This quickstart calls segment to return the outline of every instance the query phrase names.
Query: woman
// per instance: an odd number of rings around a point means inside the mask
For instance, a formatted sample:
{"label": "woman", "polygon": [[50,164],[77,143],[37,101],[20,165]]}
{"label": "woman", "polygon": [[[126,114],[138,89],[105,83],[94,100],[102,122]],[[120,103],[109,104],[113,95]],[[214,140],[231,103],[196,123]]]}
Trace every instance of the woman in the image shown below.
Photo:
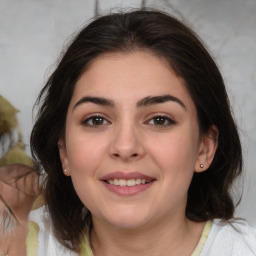
{"label": "woman", "polygon": [[[243,221],[233,220],[235,207],[230,192],[231,185],[242,172],[242,153],[237,129],[231,114],[228,98],[221,75],[215,63],[195,34],[183,24],[174,18],[160,12],[140,10],[128,13],[114,14],[98,18],[82,30],[72,42],[39,96],[40,108],[31,138],[32,153],[47,174],[44,190],[45,205],[31,213],[33,227],[27,240],[29,255],[133,255],[242,255],[255,255],[256,232]],[[30,237],[36,237],[38,244]]]}

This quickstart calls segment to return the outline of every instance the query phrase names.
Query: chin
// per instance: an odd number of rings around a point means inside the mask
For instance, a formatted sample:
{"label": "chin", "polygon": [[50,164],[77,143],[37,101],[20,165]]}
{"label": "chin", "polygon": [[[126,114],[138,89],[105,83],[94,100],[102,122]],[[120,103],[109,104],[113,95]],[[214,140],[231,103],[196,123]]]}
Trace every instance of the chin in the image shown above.
{"label": "chin", "polygon": [[129,219],[130,220],[122,219],[118,219],[120,220],[115,220],[110,222],[110,224],[116,228],[126,230],[135,230],[140,228],[146,224],[145,220],[141,221]]}
{"label": "chin", "polygon": [[109,223],[111,225],[117,228],[129,230],[136,229],[140,228],[146,225],[149,221],[150,217],[145,215],[145,212],[140,214],[138,211],[123,211],[125,212],[120,212],[112,213],[107,220]]}

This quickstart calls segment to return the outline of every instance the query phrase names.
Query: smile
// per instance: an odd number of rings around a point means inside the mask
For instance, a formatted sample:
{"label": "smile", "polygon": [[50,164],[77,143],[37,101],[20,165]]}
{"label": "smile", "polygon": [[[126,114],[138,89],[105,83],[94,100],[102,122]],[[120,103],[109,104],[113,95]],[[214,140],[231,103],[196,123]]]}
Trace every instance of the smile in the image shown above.
{"label": "smile", "polygon": [[121,179],[111,179],[104,181],[107,182],[109,184],[119,186],[126,187],[124,186],[129,186],[129,187],[138,185],[150,183],[152,181],[144,179],[143,179],[137,178],[139,179],[127,179],[129,180]]}
{"label": "smile", "polygon": [[136,172],[127,172],[129,173],[117,171],[119,172],[114,172],[106,175],[100,179],[103,183],[105,187],[107,190],[120,196],[132,196],[140,193],[146,190],[153,185],[156,180],[155,178]]}

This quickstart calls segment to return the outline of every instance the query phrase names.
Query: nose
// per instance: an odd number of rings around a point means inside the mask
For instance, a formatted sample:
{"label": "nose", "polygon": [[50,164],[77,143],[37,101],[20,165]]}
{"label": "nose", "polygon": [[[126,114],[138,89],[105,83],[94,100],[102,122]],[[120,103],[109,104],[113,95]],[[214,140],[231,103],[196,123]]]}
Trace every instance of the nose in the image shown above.
{"label": "nose", "polygon": [[117,127],[116,128],[114,132],[113,138],[111,141],[110,154],[112,158],[119,159],[123,161],[129,161],[138,160],[142,158],[145,154],[145,149],[143,143],[143,139],[141,135],[142,134],[139,134],[138,128],[136,129],[135,125],[129,124],[124,124]]}

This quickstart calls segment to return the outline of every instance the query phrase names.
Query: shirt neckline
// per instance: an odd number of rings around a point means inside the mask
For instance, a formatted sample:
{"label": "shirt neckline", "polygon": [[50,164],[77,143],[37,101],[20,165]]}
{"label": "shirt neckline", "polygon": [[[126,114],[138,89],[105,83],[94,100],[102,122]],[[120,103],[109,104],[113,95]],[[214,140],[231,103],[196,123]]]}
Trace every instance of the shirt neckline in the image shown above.
{"label": "shirt neckline", "polygon": [[210,220],[208,220],[205,225],[199,241],[197,245],[197,246],[194,251],[191,255],[192,256],[199,256],[201,253],[203,249],[209,234],[212,227],[212,221]]}
{"label": "shirt neckline", "polygon": [[[212,225],[212,221],[210,220],[208,220],[205,225],[199,241],[196,248],[195,249],[191,255],[192,256],[200,256],[206,241],[211,229]],[[80,256],[93,256],[93,253],[90,244],[89,236],[89,232],[87,232],[84,240],[81,244],[80,249],[81,247],[81,251]]]}

